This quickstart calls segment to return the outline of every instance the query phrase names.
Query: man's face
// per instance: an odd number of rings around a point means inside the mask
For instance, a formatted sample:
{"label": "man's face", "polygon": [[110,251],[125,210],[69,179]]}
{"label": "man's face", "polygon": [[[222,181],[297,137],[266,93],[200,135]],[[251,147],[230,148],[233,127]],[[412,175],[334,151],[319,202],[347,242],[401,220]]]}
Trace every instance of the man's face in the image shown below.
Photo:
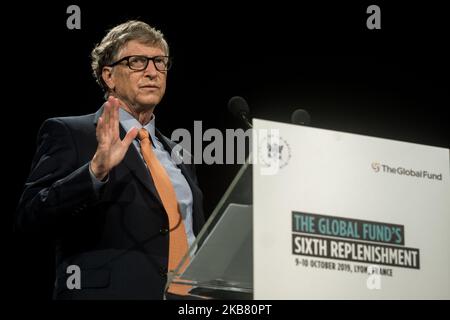
{"label": "man's face", "polygon": [[[141,71],[131,70],[124,61],[111,69],[106,75],[108,82],[105,78],[105,71],[104,78],[109,87],[113,89],[115,95],[137,111],[143,111],[155,107],[161,100],[165,92],[166,85],[167,71],[160,71],[156,69],[153,62],[149,61],[147,68]],[[163,49],[140,43],[135,40],[130,40],[121,50],[116,61],[128,56],[138,55],[150,57],[167,55]]]}

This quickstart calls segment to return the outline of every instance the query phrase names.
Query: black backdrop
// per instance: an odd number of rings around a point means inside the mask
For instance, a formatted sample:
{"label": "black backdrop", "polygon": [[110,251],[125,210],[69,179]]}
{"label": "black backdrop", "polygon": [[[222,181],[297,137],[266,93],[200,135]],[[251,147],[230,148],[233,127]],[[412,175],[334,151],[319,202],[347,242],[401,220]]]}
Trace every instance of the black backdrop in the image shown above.
{"label": "black backdrop", "polygon": [[[353,4],[320,3],[315,5],[277,1],[265,4],[237,2],[183,3],[141,1],[103,2],[73,1],[47,2],[40,1],[4,12],[17,17],[17,23],[9,23],[14,49],[19,48],[20,66],[12,58],[8,63],[13,69],[15,97],[9,109],[15,119],[20,119],[20,145],[13,143],[14,155],[11,166],[16,176],[11,181],[14,191],[10,212],[12,217],[27,175],[35,148],[35,137],[40,124],[48,117],[94,113],[102,104],[102,92],[91,75],[89,55],[94,45],[101,40],[106,30],[129,19],[140,19],[162,30],[168,40],[175,65],[169,75],[166,96],[156,110],[158,128],[168,135],[176,128],[186,128],[192,131],[194,120],[203,120],[203,128],[236,128],[241,125],[225,109],[230,96],[240,95],[248,99],[253,117],[289,122],[291,112],[298,108],[307,109],[312,116],[312,126],[449,148],[450,142],[448,127],[448,55],[444,10],[436,5],[387,4],[374,2],[381,7],[381,30],[367,30],[366,25],[366,9],[372,2]],[[50,240],[41,235],[28,235],[13,233],[13,268],[17,296],[36,299],[50,299],[53,279],[53,250]],[[199,165],[197,171],[205,196],[206,214],[210,213],[238,169],[237,165]],[[67,30],[66,25],[66,9],[72,3],[81,7],[81,30]]]}

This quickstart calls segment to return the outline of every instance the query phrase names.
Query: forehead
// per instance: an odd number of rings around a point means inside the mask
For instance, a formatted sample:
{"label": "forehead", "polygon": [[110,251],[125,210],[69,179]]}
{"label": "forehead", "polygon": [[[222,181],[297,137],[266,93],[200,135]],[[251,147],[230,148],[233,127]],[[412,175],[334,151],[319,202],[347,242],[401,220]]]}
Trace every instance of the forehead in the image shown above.
{"label": "forehead", "polygon": [[131,55],[143,55],[148,56],[165,55],[165,53],[163,49],[158,46],[153,45],[149,44],[144,44],[136,40],[132,40],[128,42],[127,42],[120,51],[119,54],[120,57],[123,57]]}

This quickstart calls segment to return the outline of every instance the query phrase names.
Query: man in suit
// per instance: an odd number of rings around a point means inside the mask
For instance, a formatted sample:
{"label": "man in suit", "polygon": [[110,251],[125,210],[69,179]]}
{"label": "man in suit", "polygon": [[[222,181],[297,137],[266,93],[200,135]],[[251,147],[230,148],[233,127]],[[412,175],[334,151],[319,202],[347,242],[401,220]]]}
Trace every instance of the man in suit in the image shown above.
{"label": "man in suit", "polygon": [[[56,238],[56,276],[54,297],[58,299],[163,299],[168,271],[178,264],[204,223],[201,192],[192,166],[176,160],[172,150],[174,143],[160,133],[155,127],[154,109],[165,93],[167,73],[170,67],[169,48],[161,32],[140,21],[129,21],[112,29],[92,51],[92,68],[97,81],[104,90],[107,100],[96,113],[82,116],[47,119],[39,130],[37,151],[17,211],[17,223],[20,228],[46,230]],[[81,289],[67,287],[68,266],[80,267]]]}

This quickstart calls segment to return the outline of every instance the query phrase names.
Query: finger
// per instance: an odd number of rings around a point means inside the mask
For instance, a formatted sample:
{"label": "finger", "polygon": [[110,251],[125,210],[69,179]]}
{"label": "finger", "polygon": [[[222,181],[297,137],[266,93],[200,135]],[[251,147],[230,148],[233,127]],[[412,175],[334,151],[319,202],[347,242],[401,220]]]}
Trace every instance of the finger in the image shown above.
{"label": "finger", "polygon": [[132,127],[127,133],[122,142],[127,149],[136,137],[138,133],[138,129],[136,127]]}
{"label": "finger", "polygon": [[119,106],[118,99],[115,99],[115,103],[112,111],[111,118],[112,132],[114,137],[118,137],[119,135]]}
{"label": "finger", "polygon": [[104,125],[106,129],[107,128],[109,124],[110,117],[111,99],[112,98],[108,98],[108,101],[104,104],[104,108],[102,116],[104,121]]}
{"label": "finger", "polygon": [[116,104],[116,98],[112,97],[111,96],[109,111],[109,117],[108,130],[112,131],[113,130],[114,122],[114,112]]}
{"label": "finger", "polygon": [[103,139],[104,121],[103,117],[101,115],[98,120],[96,129],[96,133],[97,141],[100,143]]}

